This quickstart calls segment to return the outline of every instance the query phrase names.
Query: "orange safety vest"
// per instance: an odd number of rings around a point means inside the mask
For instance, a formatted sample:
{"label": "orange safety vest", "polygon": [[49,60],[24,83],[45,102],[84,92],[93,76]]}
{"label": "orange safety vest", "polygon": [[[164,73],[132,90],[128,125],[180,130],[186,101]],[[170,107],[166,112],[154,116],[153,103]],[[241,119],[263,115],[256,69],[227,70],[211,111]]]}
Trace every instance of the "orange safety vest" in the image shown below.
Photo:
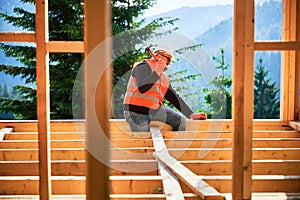
{"label": "orange safety vest", "polygon": [[[144,93],[140,93],[137,86],[135,77],[131,76],[130,77],[127,87],[127,90],[124,99],[124,104],[128,104],[133,105],[146,107],[150,109],[158,109],[161,104],[166,93],[169,87],[169,82],[170,84],[169,78],[163,73],[161,73],[160,77],[148,91]],[[153,72],[156,68],[156,61],[152,59],[143,60],[148,63],[152,70]],[[140,63],[137,63],[134,67],[138,65]]]}

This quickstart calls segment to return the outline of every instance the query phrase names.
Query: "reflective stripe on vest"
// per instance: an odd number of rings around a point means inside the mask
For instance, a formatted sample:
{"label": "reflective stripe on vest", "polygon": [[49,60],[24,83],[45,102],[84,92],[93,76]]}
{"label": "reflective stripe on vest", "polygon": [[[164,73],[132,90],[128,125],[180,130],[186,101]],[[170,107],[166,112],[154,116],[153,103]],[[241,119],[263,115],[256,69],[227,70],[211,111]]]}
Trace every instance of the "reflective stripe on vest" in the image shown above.
{"label": "reflective stripe on vest", "polygon": [[[155,109],[159,108],[160,104],[161,104],[169,86],[169,80],[167,76],[163,73],[162,72],[160,77],[148,91],[144,93],[140,93],[137,86],[135,77],[131,76],[130,77],[127,87],[127,90],[124,99],[124,104],[127,104],[141,106],[146,107],[151,109]],[[155,60],[143,60],[148,63],[151,68],[152,72],[156,67],[156,63]]]}

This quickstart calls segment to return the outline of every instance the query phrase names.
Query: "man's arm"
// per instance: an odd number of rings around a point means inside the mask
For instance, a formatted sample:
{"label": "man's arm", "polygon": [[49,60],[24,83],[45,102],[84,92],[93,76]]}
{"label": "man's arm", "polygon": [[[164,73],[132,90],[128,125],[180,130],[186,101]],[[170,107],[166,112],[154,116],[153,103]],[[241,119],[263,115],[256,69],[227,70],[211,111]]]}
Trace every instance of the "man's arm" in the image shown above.
{"label": "man's arm", "polygon": [[191,114],[194,113],[181,97],[177,94],[175,90],[170,85],[166,94],[165,97],[168,101],[172,104],[181,112],[187,117],[190,117]]}
{"label": "man's arm", "polygon": [[152,72],[151,68],[150,67],[147,62],[143,62],[136,66],[132,73],[132,76],[136,78],[136,82],[139,90],[141,93],[144,93],[148,91],[159,78],[158,74],[154,71]]}

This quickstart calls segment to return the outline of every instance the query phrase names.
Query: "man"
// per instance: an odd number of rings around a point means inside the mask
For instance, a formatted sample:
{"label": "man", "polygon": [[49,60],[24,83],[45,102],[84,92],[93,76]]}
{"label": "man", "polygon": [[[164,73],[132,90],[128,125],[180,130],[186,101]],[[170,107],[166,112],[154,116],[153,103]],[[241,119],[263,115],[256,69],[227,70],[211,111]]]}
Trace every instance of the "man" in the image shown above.
{"label": "man", "polygon": [[[150,129],[150,121],[160,121],[170,125],[174,131],[184,131],[186,128],[186,117],[189,117],[193,119],[206,119],[207,117],[205,113],[194,113],[184,101],[176,92],[172,87],[168,78],[164,72],[170,64],[173,57],[172,53],[165,48],[159,48],[155,51],[152,59],[146,59],[138,63],[134,64],[129,80],[126,93],[124,99],[124,116],[130,127],[133,132],[148,132]],[[179,113],[169,108],[162,105],[164,98],[166,99],[178,109],[182,113]]]}

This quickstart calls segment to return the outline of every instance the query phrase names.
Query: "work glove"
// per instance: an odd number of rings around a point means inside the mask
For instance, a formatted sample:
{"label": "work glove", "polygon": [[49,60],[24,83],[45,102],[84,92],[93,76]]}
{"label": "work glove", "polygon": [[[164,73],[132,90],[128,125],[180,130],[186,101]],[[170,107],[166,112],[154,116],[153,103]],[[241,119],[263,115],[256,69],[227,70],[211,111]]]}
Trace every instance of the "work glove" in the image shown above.
{"label": "work glove", "polygon": [[206,120],[207,119],[207,115],[205,113],[201,112],[199,113],[192,113],[190,116],[191,119],[196,120]]}

